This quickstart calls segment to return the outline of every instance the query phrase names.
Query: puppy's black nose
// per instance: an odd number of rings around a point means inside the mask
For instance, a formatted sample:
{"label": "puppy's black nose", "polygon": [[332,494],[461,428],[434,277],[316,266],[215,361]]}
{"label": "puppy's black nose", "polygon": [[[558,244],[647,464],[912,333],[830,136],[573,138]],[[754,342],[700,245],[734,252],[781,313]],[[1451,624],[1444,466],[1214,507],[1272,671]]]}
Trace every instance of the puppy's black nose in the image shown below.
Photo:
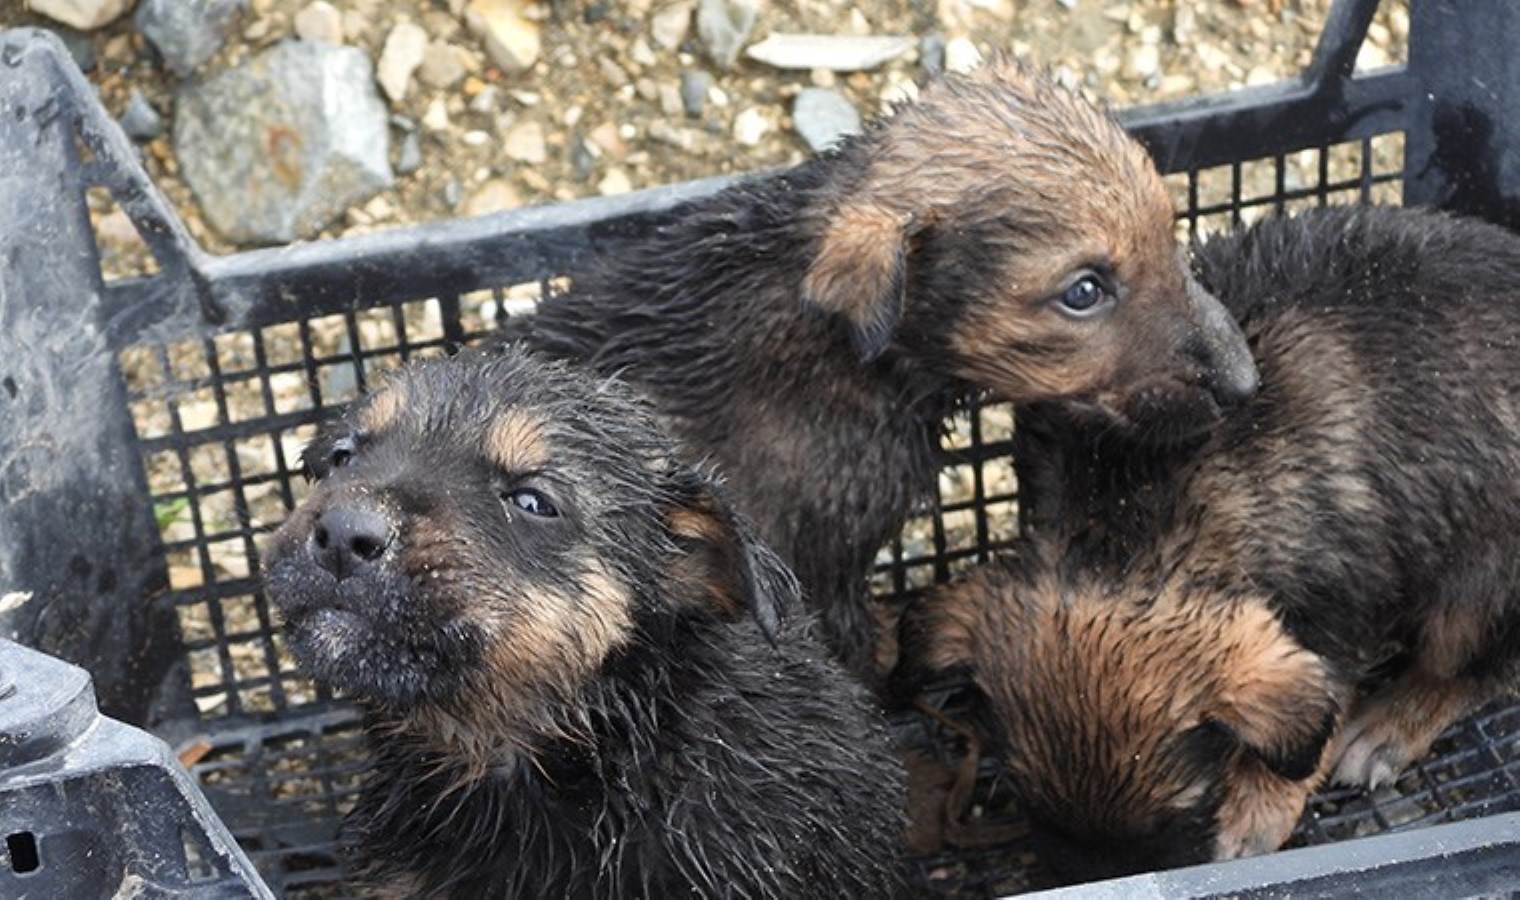
{"label": "puppy's black nose", "polygon": [[1259,373],[1248,357],[1244,362],[1231,360],[1227,360],[1216,369],[1210,384],[1212,395],[1221,408],[1228,409],[1240,406],[1253,397],[1259,388]]}
{"label": "puppy's black nose", "polygon": [[312,536],[316,557],[320,565],[341,580],[382,557],[393,538],[393,528],[385,516],[377,510],[357,504],[337,504],[326,509],[319,518]]}

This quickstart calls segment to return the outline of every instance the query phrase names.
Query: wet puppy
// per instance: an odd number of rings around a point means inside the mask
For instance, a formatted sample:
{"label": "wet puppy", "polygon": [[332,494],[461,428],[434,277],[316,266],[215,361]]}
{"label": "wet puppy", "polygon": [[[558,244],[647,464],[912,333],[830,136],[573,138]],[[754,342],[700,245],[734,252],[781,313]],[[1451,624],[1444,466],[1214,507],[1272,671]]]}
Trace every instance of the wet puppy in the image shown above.
{"label": "wet puppy", "polygon": [[1204,246],[1198,258],[1200,278],[1239,315],[1261,371],[1262,390],[1200,444],[1165,449],[1138,446],[1049,410],[1021,419],[1021,501],[1027,504],[1027,559],[1000,566],[926,600],[904,618],[902,686],[939,670],[967,667],[984,693],[1015,778],[1056,862],[1086,876],[1272,850],[1287,838],[1310,790],[1328,772],[1343,783],[1376,786],[1390,781],[1456,719],[1516,686],[1520,652],[1520,239],[1498,228],[1411,209],[1323,210],[1269,222]]}
{"label": "wet puppy", "polygon": [[396,894],[463,897],[882,896],[895,892],[903,777],[873,705],[802,626],[795,580],[728,507],[709,477],[677,460],[674,447],[625,388],[511,350],[412,365],[321,431],[303,457],[317,485],[267,545],[264,578],[296,657],[317,680],[357,697],[367,709],[375,765],[345,826],[346,841],[366,885]]}
{"label": "wet puppy", "polygon": [[1081,405],[1128,434],[1191,432],[1252,392],[1257,379],[1238,327],[1188,273],[1176,247],[1169,194],[1146,152],[1103,112],[1022,64],[1001,62],[929,85],[918,99],[839,148],[778,176],[748,182],[679,211],[671,223],[636,238],[578,275],[569,291],[507,327],[541,351],[623,375],[648,394],[691,457],[713,459],[733,486],[738,505],[795,570],[836,652],[858,673],[870,673],[874,640],[865,582],[877,549],[899,529],[912,506],[932,498],[943,420],[961,401],[984,391],[1018,404],[1054,399]]}

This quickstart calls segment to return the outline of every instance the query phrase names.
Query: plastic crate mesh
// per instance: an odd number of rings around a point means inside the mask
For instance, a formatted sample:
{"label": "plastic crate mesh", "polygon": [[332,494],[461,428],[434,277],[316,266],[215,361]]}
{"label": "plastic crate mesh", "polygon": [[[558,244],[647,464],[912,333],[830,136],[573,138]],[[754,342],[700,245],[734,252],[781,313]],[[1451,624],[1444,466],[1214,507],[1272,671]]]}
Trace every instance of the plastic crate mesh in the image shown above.
{"label": "plastic crate mesh", "polygon": [[[305,493],[298,455],[320,419],[362,391],[383,370],[479,337],[509,315],[529,311],[551,282],[545,281],[428,297],[177,344],[130,347],[119,356],[159,525],[202,735],[189,758],[209,797],[276,891],[291,895],[342,895],[332,836],[363,775],[365,756],[356,711],[303,678],[283,646],[274,615],[257,586],[260,545]],[[1017,490],[1009,454],[1014,417],[1007,405],[977,405],[951,423],[937,505],[912,519],[879,556],[872,587],[888,609],[1007,548],[1016,536]],[[1432,756],[1377,793],[1330,791],[1313,801],[1294,840],[1318,843],[1520,808],[1520,706],[1482,714],[1441,738]],[[1330,203],[1400,202],[1404,137],[1396,133],[1167,177],[1177,197],[1179,234],[1185,238],[1245,223],[1268,213]],[[927,886],[948,896],[988,896],[1040,886],[1044,876],[1019,836],[1016,815],[998,781],[996,760],[981,763],[975,807],[981,823],[1006,827],[998,846],[948,850],[918,859],[917,870]],[[964,753],[961,737],[924,716],[908,714],[895,723],[902,745],[949,767]],[[954,715],[957,691],[948,690],[936,699]]]}

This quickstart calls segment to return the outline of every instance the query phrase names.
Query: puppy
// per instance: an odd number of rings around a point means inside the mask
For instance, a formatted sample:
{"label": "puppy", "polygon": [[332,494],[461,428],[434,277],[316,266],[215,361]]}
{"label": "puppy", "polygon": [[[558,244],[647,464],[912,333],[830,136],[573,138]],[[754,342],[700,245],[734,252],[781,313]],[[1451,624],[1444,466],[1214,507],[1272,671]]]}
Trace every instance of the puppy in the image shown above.
{"label": "puppy", "polygon": [[927,86],[919,99],[840,147],[781,175],[750,181],[679,211],[669,224],[634,238],[575,277],[569,292],[543,302],[537,314],[508,323],[508,333],[549,354],[624,375],[649,395],[690,457],[714,460],[732,483],[737,503],[796,572],[833,648],[854,672],[869,675],[875,641],[866,585],[873,558],[915,505],[932,498],[943,420],[962,402],[985,391],[1018,404],[1057,398],[1093,410],[1113,427],[1138,435],[1195,431],[1255,390],[1256,375],[1237,325],[1191,277],[1175,243],[1170,196],[1146,152],[1103,112],[1022,64],[1001,61]]}
{"label": "puppy", "polygon": [[1022,496],[1029,540],[1024,556],[926,600],[904,618],[900,690],[937,671],[966,667],[986,697],[993,729],[1004,739],[1011,772],[1056,864],[1087,877],[1269,851],[1286,840],[1311,788],[1328,773],[1344,783],[1377,787],[1424,753],[1440,731],[1479,705],[1513,690],[1520,675],[1520,267],[1520,239],[1492,226],[1414,210],[1342,208],[1271,221],[1201,248],[1199,275],[1239,315],[1261,371],[1261,392],[1198,444],[1141,448],[1050,409],[1021,421]]}
{"label": "puppy", "polygon": [[508,349],[412,365],[320,432],[303,457],[316,486],[266,547],[265,579],[295,656],[317,680],[356,697],[367,708],[375,765],[345,826],[345,841],[364,883],[384,893],[452,897],[889,896],[898,888],[903,781],[878,712],[803,626],[795,580],[731,510],[710,477],[677,460],[675,448],[626,389]]}

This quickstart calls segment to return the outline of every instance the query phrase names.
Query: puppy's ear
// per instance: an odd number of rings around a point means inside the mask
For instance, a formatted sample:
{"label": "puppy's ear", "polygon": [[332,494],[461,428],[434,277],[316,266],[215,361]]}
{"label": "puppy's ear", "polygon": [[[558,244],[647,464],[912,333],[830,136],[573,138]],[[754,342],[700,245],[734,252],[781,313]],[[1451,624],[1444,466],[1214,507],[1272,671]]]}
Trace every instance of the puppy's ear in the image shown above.
{"label": "puppy's ear", "polygon": [[802,286],[804,303],[840,317],[846,322],[854,345],[864,362],[880,356],[890,344],[903,311],[907,280],[908,232],[910,217],[894,213],[874,204],[860,200],[839,208],[827,223]]}
{"label": "puppy's ear", "polygon": [[774,643],[781,620],[801,606],[801,591],[797,580],[785,564],[759,539],[750,523],[730,509],[713,482],[698,477],[681,489],[679,499],[666,510],[666,526],[680,553],[670,574],[678,604],[703,609],[729,622],[751,614],[766,638]]}
{"label": "puppy's ear", "polygon": [[1226,627],[1220,694],[1205,720],[1219,724],[1271,771],[1294,782],[1313,775],[1339,720],[1339,706],[1332,688],[1331,672],[1323,659],[1307,650],[1285,632],[1277,618],[1263,607],[1251,606],[1240,611]]}

